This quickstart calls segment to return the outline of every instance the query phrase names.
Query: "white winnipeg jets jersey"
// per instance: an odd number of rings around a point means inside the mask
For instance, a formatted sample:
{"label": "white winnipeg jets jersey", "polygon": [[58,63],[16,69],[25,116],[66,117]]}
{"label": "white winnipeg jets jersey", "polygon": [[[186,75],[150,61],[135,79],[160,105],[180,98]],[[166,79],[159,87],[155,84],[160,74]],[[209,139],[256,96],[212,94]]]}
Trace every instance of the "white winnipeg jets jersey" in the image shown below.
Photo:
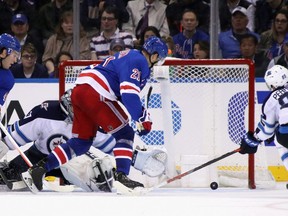
{"label": "white winnipeg jets jersey", "polygon": [[[38,150],[47,155],[58,145],[65,142],[72,137],[72,123],[66,120],[67,116],[61,109],[59,101],[55,100],[51,101],[46,101],[39,105],[34,107],[26,116],[8,127],[8,131],[12,137],[20,147],[27,144],[33,142]],[[97,136],[92,145],[110,155],[116,142],[114,138],[109,134],[104,134],[100,132],[97,132]],[[5,135],[4,139],[10,149],[15,149],[14,145],[10,141]]]}
{"label": "white winnipeg jets jersey", "polygon": [[279,124],[287,124],[288,122],[288,88],[283,87],[275,90],[271,92],[264,102],[262,106],[262,111],[261,118],[258,124],[256,131],[256,134],[260,140],[265,140],[273,136],[276,128]]}

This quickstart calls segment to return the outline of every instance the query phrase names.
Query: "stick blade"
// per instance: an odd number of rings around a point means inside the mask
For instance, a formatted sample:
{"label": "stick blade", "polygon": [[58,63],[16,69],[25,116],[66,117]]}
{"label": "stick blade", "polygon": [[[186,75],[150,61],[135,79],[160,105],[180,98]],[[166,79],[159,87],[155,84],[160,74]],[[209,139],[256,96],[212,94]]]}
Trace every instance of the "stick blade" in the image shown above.
{"label": "stick blade", "polygon": [[141,187],[137,187],[133,189],[127,187],[118,181],[114,181],[113,184],[113,186],[116,190],[118,195],[119,193],[119,195],[134,196],[145,195],[147,192],[146,188]]}

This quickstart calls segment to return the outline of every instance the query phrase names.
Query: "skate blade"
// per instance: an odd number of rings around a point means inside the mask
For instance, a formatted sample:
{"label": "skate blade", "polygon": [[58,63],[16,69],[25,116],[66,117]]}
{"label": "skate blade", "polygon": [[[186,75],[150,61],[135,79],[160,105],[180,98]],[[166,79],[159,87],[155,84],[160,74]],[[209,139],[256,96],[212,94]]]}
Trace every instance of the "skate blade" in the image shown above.
{"label": "skate blade", "polygon": [[137,187],[133,189],[129,188],[120,182],[118,181],[114,181],[113,183],[113,187],[116,189],[117,193],[117,194],[121,195],[134,196],[144,195],[149,191],[145,188],[141,187]]}
{"label": "skate blade", "polygon": [[37,194],[39,191],[33,182],[32,178],[29,172],[27,171],[23,173],[22,172],[21,177],[23,181],[30,190],[32,193]]}
{"label": "skate blade", "polygon": [[59,185],[59,183],[57,182],[52,182],[44,180],[43,182],[47,189],[50,190],[58,192],[70,192],[74,191],[75,187],[74,185]]}
{"label": "skate blade", "polygon": [[15,181],[17,182],[12,182],[12,186],[11,190],[22,190],[26,188],[27,188],[27,186],[24,181]]}

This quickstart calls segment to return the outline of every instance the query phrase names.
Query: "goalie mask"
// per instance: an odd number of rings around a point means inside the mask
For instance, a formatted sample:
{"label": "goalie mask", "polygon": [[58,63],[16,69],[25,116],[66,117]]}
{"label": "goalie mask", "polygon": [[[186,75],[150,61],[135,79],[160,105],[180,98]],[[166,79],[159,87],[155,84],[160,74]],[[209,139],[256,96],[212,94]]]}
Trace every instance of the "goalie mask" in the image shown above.
{"label": "goalie mask", "polygon": [[70,89],[66,91],[61,97],[60,102],[60,106],[62,110],[67,116],[69,123],[72,123],[73,122],[74,112],[73,114],[73,109],[72,105],[71,100],[72,89]]}

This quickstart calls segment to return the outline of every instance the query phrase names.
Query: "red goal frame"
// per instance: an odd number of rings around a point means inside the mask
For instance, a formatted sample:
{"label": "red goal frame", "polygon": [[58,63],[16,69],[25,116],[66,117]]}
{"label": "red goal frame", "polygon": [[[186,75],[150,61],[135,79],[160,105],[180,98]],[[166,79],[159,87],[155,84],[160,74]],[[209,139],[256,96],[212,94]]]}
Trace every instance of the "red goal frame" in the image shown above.
{"label": "red goal frame", "polygon": [[[182,60],[176,59],[168,59],[164,61],[164,65],[221,65],[248,65],[249,69],[249,99],[248,118],[249,116],[248,129],[250,131],[254,131],[255,121],[254,123],[255,103],[254,99],[255,97],[255,73],[254,64],[252,60],[246,59],[218,59],[198,60],[186,59],[188,60],[180,59]],[[59,98],[65,91],[65,67],[70,66],[88,66],[88,65],[101,63],[100,60],[68,60],[60,63],[59,70]],[[255,164],[254,155],[250,154],[248,157],[248,186],[251,190],[256,188],[255,179]]]}

